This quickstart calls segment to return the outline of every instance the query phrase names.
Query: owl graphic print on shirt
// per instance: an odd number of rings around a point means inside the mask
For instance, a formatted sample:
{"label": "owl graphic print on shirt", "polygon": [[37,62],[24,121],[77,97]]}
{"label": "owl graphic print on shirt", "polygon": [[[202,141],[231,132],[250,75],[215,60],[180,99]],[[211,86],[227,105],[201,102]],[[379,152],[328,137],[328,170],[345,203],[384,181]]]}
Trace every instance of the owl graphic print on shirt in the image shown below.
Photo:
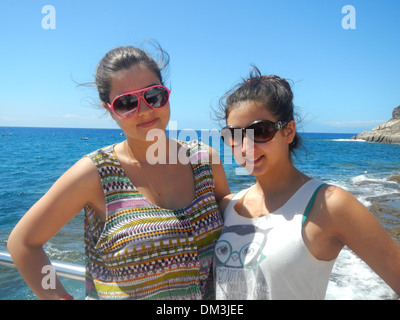
{"label": "owl graphic print on shirt", "polygon": [[259,226],[249,224],[239,225],[225,226],[216,245],[214,255],[215,259],[214,263],[215,271],[216,295],[216,299],[237,300],[244,300],[242,299],[254,300],[269,299],[269,292],[267,282],[262,271],[262,264],[267,258],[263,253],[267,240],[267,234],[271,229],[262,230]]}

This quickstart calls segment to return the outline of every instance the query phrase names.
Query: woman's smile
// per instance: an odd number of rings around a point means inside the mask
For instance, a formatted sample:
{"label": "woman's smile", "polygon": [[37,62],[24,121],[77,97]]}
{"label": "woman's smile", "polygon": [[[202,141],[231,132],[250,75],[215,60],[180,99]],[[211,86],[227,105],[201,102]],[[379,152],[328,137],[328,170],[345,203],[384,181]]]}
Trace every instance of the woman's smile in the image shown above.
{"label": "woman's smile", "polygon": [[251,157],[244,157],[244,161],[245,160],[247,164],[256,165],[262,162],[262,161],[264,157],[264,155],[260,155],[262,156],[255,157],[249,158]]}
{"label": "woman's smile", "polygon": [[155,119],[146,120],[142,122],[141,122],[137,125],[138,127],[147,128],[151,127],[157,124],[158,120],[158,118],[153,118]]}

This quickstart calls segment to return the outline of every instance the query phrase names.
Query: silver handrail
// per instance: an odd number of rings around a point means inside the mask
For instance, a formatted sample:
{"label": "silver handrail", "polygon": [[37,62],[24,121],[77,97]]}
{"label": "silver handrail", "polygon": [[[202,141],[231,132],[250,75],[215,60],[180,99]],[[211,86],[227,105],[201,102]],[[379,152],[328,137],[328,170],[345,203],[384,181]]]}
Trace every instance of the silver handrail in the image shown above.
{"label": "silver handrail", "polygon": [[[85,268],[82,266],[66,263],[51,261],[52,266],[54,267],[57,274],[61,277],[77,280],[81,281],[85,281]],[[16,267],[9,253],[3,252],[0,251],[0,264],[9,267]]]}

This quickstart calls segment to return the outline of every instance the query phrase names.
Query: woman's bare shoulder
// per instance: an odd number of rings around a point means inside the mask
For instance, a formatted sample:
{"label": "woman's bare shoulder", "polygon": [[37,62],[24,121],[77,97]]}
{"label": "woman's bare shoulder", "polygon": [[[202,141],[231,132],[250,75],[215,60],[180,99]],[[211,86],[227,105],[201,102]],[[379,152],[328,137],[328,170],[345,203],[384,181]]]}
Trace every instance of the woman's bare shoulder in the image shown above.
{"label": "woman's bare shoulder", "polygon": [[230,193],[232,194],[228,194],[221,199],[218,203],[220,211],[223,214],[228,206],[230,201],[231,201],[234,195],[234,193]]}

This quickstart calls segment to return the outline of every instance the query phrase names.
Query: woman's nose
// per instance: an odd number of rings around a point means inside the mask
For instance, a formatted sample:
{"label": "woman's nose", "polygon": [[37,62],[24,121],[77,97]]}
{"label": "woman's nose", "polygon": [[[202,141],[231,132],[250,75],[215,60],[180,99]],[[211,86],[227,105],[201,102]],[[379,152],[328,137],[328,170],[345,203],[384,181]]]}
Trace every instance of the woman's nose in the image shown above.
{"label": "woman's nose", "polygon": [[143,96],[140,96],[139,99],[139,108],[138,113],[145,113],[152,110],[152,108],[147,105],[144,100]]}
{"label": "woman's nose", "polygon": [[245,157],[250,155],[254,155],[254,143],[253,139],[252,139],[246,135],[244,135],[242,143],[242,155]]}

